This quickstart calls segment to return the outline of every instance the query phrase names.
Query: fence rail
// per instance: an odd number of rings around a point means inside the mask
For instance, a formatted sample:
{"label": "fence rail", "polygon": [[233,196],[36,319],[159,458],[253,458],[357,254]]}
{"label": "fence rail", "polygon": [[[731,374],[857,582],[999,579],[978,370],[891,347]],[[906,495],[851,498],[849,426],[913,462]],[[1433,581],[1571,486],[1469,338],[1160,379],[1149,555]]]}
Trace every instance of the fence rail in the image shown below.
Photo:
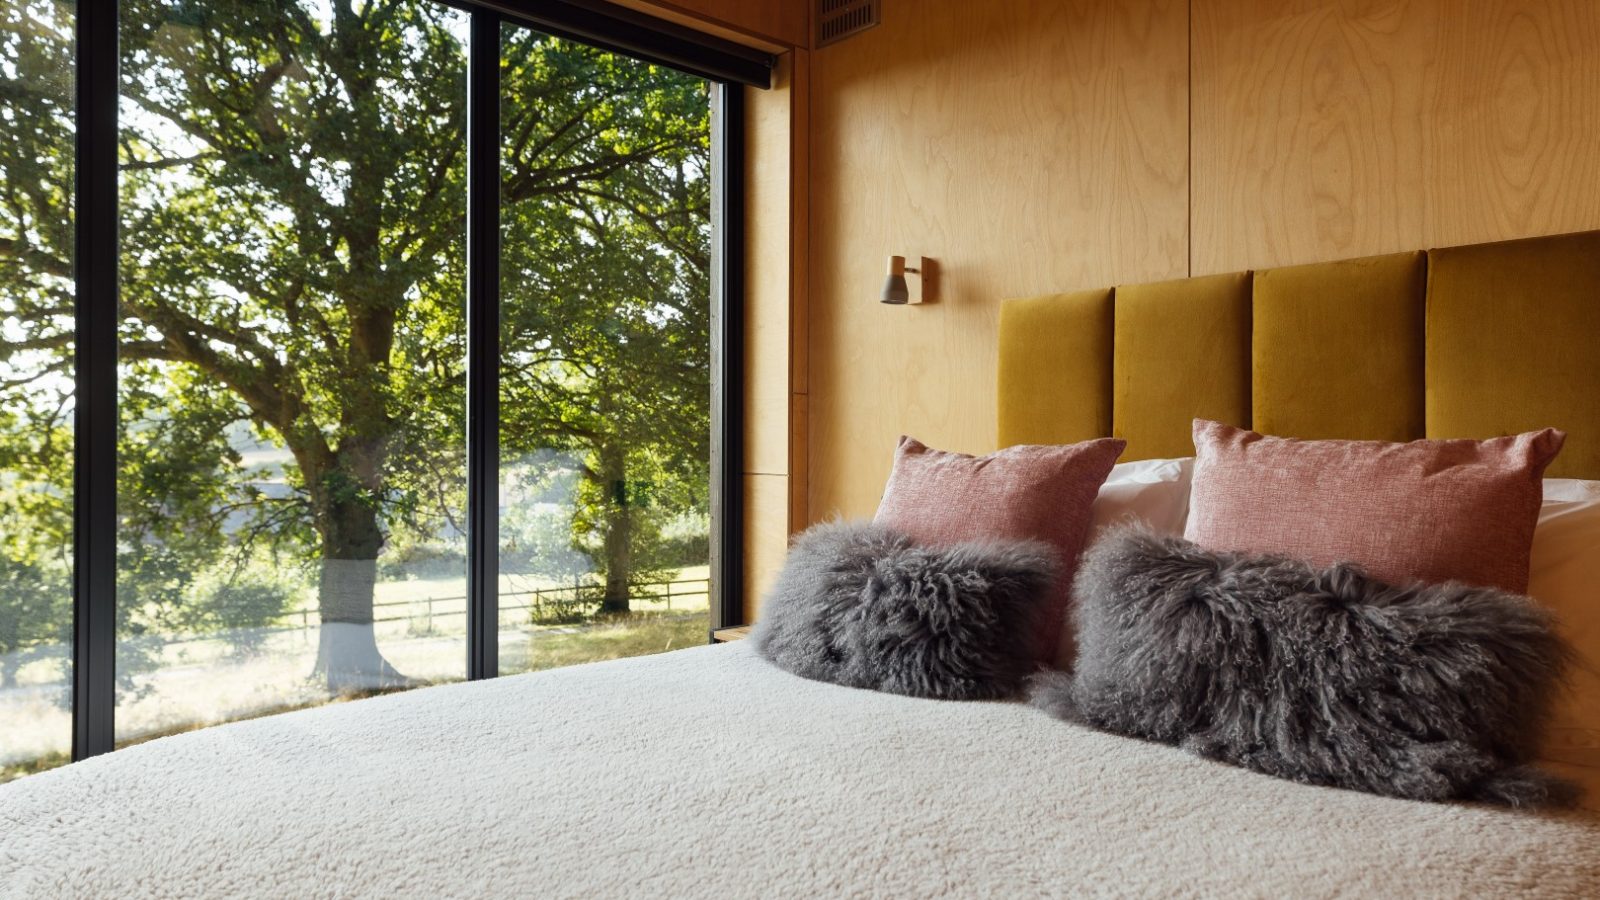
{"label": "fence rail", "polygon": [[[597,583],[500,592],[500,622],[516,621],[531,625],[577,625],[597,615],[604,598],[604,586]],[[150,648],[170,648],[219,642],[258,644],[274,635],[305,634],[310,639],[311,632],[320,625],[316,608],[289,612],[286,624],[202,633],[174,633],[152,632],[126,641]],[[374,624],[410,623],[414,633],[433,634],[436,620],[465,619],[467,602],[464,594],[374,603]],[[640,583],[630,593],[631,605],[647,604],[667,614],[693,600],[709,608],[710,578]],[[70,646],[62,641],[30,645],[0,656],[0,687],[13,687],[17,670],[26,665],[53,660],[70,660]],[[404,614],[383,615],[382,612],[405,608]]]}
{"label": "fence rail", "polygon": [[[583,584],[499,593],[501,619],[518,610],[527,610],[527,624],[573,624],[597,615],[604,600],[604,585]],[[374,603],[374,624],[423,621],[423,630],[431,630],[434,619],[463,618],[466,614],[464,594]],[[630,603],[663,604],[665,612],[672,612],[674,602],[682,603],[691,599],[709,600],[710,578],[641,583],[630,592]],[[264,629],[269,632],[308,630],[318,624],[310,621],[318,612],[314,609],[303,609],[290,614],[300,619],[300,624]],[[382,615],[381,611],[404,607],[408,612],[400,615]],[[510,598],[528,598],[519,602]],[[459,608],[439,608],[448,605]]]}

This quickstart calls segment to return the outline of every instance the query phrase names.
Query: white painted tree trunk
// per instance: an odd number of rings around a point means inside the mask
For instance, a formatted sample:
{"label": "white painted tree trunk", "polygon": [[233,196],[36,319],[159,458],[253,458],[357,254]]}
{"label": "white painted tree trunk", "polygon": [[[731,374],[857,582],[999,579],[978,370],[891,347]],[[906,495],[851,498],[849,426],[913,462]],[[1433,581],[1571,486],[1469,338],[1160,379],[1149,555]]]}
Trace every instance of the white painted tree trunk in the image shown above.
{"label": "white painted tree trunk", "polygon": [[383,656],[376,645],[373,610],[377,560],[323,560],[319,589],[321,621],[318,656],[313,677],[325,679],[330,690],[339,693],[392,689],[410,683]]}

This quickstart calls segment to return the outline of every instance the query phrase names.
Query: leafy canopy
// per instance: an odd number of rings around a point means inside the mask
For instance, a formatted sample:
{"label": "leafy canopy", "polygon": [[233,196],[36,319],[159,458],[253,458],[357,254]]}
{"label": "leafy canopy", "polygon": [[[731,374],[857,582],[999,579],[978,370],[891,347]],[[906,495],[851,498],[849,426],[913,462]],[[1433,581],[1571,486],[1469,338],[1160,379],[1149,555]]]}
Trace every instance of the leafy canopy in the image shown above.
{"label": "leafy canopy", "polygon": [[[122,3],[120,610],[123,631],[215,627],[238,618],[239,599],[268,589],[230,588],[245,572],[291,559],[376,559],[381,551],[460,534],[463,494],[466,15],[428,0],[128,0]],[[507,467],[546,481],[565,470],[578,479],[572,541],[602,569],[652,567],[651,540],[675,517],[704,513],[709,406],[709,106],[703,80],[509,26],[502,44],[502,441]],[[69,546],[71,273],[71,6],[41,0],[0,2],[0,277],[0,611],[0,651],[61,637]],[[607,553],[619,528],[637,553]],[[234,610],[195,608],[211,599]]]}

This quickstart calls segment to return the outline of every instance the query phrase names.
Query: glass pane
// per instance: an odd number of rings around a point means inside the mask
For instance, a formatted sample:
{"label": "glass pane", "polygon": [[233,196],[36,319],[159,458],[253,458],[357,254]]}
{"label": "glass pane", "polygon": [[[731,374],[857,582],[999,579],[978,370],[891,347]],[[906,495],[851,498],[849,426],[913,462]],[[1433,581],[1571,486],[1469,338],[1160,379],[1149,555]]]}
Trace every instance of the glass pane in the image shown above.
{"label": "glass pane", "polygon": [[73,100],[73,3],[46,0],[0,0],[0,229],[0,782],[68,761],[71,746],[72,382],[73,231],[72,226],[74,127]]}
{"label": "glass pane", "polygon": [[464,231],[466,14],[425,0],[337,3],[320,0],[126,0],[122,5],[122,277],[119,594],[117,735],[120,742],[349,696],[460,678],[465,674],[464,445]]}
{"label": "glass pane", "polygon": [[500,662],[506,673],[682,648],[707,642],[708,613],[710,333],[709,85],[702,79],[509,25],[502,34],[502,309],[500,541]]}

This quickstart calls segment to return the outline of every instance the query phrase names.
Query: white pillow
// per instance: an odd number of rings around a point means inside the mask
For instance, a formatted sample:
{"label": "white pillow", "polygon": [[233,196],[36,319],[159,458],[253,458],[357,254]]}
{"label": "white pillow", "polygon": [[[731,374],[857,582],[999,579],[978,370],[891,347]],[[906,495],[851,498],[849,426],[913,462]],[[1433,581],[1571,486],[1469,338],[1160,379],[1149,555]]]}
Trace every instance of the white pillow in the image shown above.
{"label": "white pillow", "polygon": [[[1177,459],[1154,459],[1116,464],[1100,489],[1092,508],[1091,525],[1084,547],[1091,546],[1105,527],[1140,519],[1160,534],[1182,536],[1187,519],[1193,457]],[[1075,631],[1069,626],[1061,628],[1057,659],[1071,659],[1075,653]]]}
{"label": "white pillow", "polygon": [[1594,481],[1574,479],[1552,479],[1543,480],[1543,499],[1546,504],[1553,502],[1589,502],[1600,501],[1600,481]]}
{"label": "white pillow", "polygon": [[1547,479],[1544,484],[1544,498],[1533,540],[1528,594],[1557,612],[1560,632],[1578,653],[1578,659],[1568,678],[1568,690],[1557,704],[1543,755],[1549,759],[1600,767],[1600,482],[1568,479]]}
{"label": "white pillow", "polygon": [[1182,536],[1188,512],[1193,457],[1176,459],[1154,459],[1121,463],[1115,466],[1101,488],[1093,505],[1089,543],[1093,541],[1101,530],[1115,524],[1140,519],[1160,534]]}

